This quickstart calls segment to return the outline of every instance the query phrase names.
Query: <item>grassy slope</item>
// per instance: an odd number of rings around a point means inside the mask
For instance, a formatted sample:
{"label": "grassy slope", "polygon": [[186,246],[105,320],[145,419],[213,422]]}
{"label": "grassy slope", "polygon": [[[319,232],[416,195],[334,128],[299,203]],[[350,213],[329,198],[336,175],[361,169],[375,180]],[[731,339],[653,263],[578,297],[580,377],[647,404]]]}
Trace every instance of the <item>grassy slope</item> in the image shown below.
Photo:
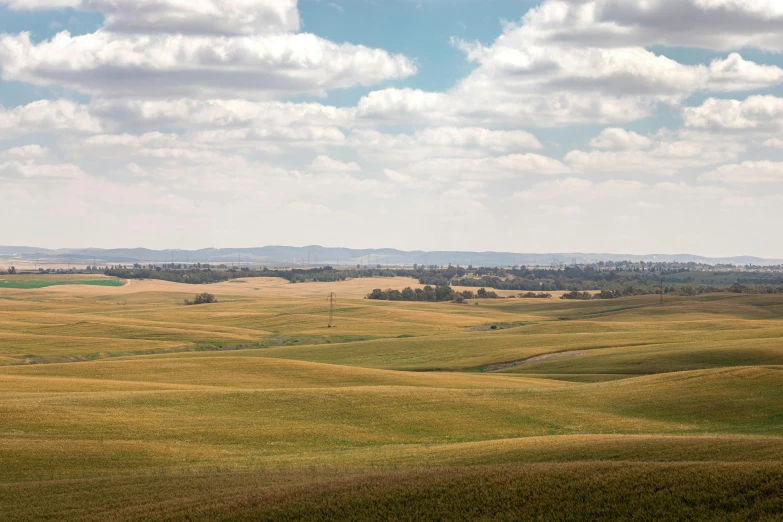
{"label": "grassy slope", "polygon": [[0,486],[10,500],[5,503],[5,520],[66,519],[111,521],[130,520],[572,520],[779,520],[783,504],[783,465],[779,463],[590,463],[509,464],[489,466],[355,472],[287,473],[236,473],[151,476],[140,479],[105,478],[88,481],[58,481],[47,484],[47,496],[42,500],[38,485],[29,483]]}
{"label": "grassy slope", "polygon": [[[783,299],[779,296],[717,296],[671,300],[662,308],[650,297],[593,303],[496,301],[474,306],[341,300],[337,330],[326,330],[323,299],[281,297],[282,285],[268,299],[236,294],[211,307],[182,307],[183,294],[162,291],[119,294],[44,293],[0,290],[0,362],[21,363],[24,353],[57,359],[103,353],[190,349],[201,343],[240,345],[244,343],[323,343],[225,352],[176,353],[75,363],[0,367],[0,505],[7,520],[39,518],[122,520],[130,518],[250,519],[397,518],[571,518],[774,519],[783,507],[783,353],[777,341],[783,333]],[[491,372],[412,372],[396,370],[474,369],[549,353],[578,350],[585,353]],[[496,323],[525,325],[500,331],[473,331],[473,327]],[[617,378],[626,378],[593,384],[561,381]],[[520,373],[540,374],[550,379],[531,378]]]}
{"label": "grassy slope", "polygon": [[37,289],[55,286],[76,285],[115,287],[123,286],[125,283],[117,280],[101,279],[99,280],[84,280],[76,282],[61,281],[63,282],[41,280],[19,281],[0,281],[0,288],[19,289]]}
{"label": "grassy slope", "polygon": [[[45,370],[62,366],[5,369],[0,380],[4,398],[0,403],[3,430],[0,447],[6,465],[0,474],[3,481],[29,480],[45,469],[50,477],[71,477],[75,448],[80,457],[93,454],[78,467],[79,474],[101,474],[128,466],[127,472],[149,465],[170,470],[199,469],[216,464],[231,469],[245,469],[270,463],[324,458],[323,453],[353,451],[353,459],[341,459],[341,464],[365,465],[379,456],[368,449],[388,452],[390,447],[423,448],[427,446],[557,435],[636,434],[738,434],[774,436],[783,432],[783,418],[779,405],[783,402],[782,367],[712,370],[631,379],[617,383],[559,386],[554,383],[487,375],[455,374],[450,375],[402,374],[373,370],[339,375],[317,365],[256,360],[238,362],[272,374],[251,383],[246,380],[254,372],[246,372],[237,383],[226,382],[232,367],[203,365],[166,382],[153,375],[151,381],[121,380],[112,370],[100,367],[122,365],[116,362],[84,363],[86,377],[51,377]],[[204,371],[214,375],[207,384],[197,376]],[[116,456],[121,455],[123,466],[117,467]]]}

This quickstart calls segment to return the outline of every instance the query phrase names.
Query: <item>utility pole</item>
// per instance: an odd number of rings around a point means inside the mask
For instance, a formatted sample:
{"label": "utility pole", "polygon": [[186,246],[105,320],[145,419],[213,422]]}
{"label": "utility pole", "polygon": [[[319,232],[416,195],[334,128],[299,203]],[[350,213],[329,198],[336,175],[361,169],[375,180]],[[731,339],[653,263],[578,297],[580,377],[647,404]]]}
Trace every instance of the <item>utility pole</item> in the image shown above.
{"label": "utility pole", "polygon": [[661,276],[661,284],[660,288],[661,292],[660,301],[660,305],[663,306],[664,304],[664,288],[663,279]]}
{"label": "utility pole", "polygon": [[333,328],[335,327],[334,322],[334,308],[336,300],[336,294],[330,292],[329,299],[330,308],[329,313],[329,321],[328,328]]}

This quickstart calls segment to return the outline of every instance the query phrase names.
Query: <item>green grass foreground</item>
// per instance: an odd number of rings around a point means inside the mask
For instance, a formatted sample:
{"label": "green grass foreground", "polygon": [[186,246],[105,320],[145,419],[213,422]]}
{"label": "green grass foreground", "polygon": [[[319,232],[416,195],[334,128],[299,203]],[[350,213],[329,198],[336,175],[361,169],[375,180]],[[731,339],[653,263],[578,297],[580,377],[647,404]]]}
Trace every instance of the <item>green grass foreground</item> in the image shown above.
{"label": "green grass foreground", "polygon": [[76,280],[72,281],[42,280],[7,281],[0,280],[0,288],[15,289],[37,289],[55,286],[72,285],[82,285],[112,287],[120,287],[124,285],[124,281],[109,279],[100,279],[98,280]]}
{"label": "green grass foreground", "polygon": [[[174,283],[136,283],[128,288],[72,288],[50,293],[0,288],[0,520],[783,520],[783,296],[727,295],[673,298],[661,306],[655,296],[584,302],[499,300],[475,305],[376,302],[346,296],[337,303],[337,329],[327,329],[328,305],[324,298],[301,297],[303,284],[254,293],[240,285],[215,286],[218,304],[193,307],[181,305],[186,295]],[[349,283],[338,283],[333,291],[344,294]],[[516,327],[491,330],[493,324]]]}

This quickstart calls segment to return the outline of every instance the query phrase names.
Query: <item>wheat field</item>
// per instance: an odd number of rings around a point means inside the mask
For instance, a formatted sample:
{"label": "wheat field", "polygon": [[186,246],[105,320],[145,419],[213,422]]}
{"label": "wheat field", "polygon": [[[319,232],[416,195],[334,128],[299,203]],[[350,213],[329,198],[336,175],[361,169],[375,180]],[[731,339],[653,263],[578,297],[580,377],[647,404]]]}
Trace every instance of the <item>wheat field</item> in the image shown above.
{"label": "wheat field", "polygon": [[[477,304],[381,302],[362,299],[374,288],[417,286],[411,279],[393,279],[297,284],[269,278],[209,285],[219,303],[187,307],[182,302],[205,287],[141,280],[120,287],[64,285],[35,289],[0,288],[0,508],[3,520],[422,520],[603,520],[782,520],[783,509],[783,296],[716,295],[670,298],[661,306],[656,296],[585,302],[511,299],[483,300]],[[328,328],[328,293],[337,293],[336,328]]]}

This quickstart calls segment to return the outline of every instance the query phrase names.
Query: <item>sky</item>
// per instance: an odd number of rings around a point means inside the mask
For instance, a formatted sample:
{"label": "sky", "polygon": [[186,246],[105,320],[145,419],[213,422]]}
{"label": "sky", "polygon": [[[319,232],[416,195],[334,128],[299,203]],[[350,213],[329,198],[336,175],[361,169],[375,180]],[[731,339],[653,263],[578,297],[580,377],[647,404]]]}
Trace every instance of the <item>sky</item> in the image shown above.
{"label": "sky", "polygon": [[713,256],[752,255],[783,259],[779,230],[783,211],[783,2],[774,0],[291,0],[0,0],[0,244],[48,247],[137,247],[184,249],[314,244],[359,248],[539,252],[689,253]]}

